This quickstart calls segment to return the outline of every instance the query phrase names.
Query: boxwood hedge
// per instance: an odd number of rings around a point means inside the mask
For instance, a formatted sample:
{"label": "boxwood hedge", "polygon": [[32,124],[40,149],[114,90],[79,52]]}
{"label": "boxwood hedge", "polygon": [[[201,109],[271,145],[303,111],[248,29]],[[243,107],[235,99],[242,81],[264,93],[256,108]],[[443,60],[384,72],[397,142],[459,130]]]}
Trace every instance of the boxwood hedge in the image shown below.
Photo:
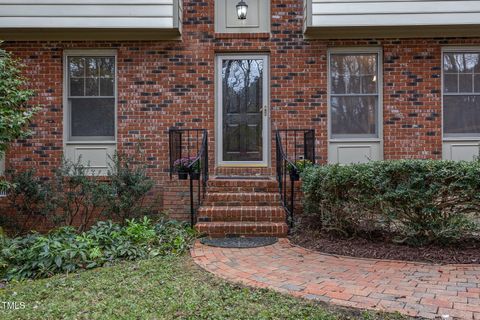
{"label": "boxwood hedge", "polygon": [[350,236],[365,233],[381,232],[390,235],[396,241],[416,245],[431,243],[451,243],[468,238],[479,238],[478,222],[480,215],[480,161],[462,162],[430,160],[400,160],[371,162],[365,164],[316,166],[305,169],[302,174],[305,214],[314,220],[326,232],[335,232]]}

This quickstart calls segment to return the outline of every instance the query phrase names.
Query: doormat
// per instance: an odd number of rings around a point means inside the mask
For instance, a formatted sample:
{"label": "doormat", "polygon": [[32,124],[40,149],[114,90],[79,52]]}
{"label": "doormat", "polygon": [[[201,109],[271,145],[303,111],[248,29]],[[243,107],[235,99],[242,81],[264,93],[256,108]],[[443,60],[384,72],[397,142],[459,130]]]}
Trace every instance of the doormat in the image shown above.
{"label": "doormat", "polygon": [[217,176],[213,179],[222,180],[271,180],[271,178],[270,177],[260,176]]}
{"label": "doormat", "polygon": [[279,240],[275,237],[238,237],[216,238],[211,238],[207,237],[200,239],[200,242],[205,245],[217,247],[228,248],[253,248],[271,245],[277,242]]}

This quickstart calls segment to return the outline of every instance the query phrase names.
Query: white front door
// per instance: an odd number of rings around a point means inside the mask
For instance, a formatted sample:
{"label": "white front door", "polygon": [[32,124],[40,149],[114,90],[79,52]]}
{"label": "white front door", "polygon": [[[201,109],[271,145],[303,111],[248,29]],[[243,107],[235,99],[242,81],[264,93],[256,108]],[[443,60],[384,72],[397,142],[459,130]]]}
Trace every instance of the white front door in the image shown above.
{"label": "white front door", "polygon": [[241,165],[264,166],[268,165],[269,121],[269,94],[268,57],[264,55],[222,55],[217,57],[216,94],[216,112],[217,126],[216,130],[217,142],[217,161],[219,165]]}

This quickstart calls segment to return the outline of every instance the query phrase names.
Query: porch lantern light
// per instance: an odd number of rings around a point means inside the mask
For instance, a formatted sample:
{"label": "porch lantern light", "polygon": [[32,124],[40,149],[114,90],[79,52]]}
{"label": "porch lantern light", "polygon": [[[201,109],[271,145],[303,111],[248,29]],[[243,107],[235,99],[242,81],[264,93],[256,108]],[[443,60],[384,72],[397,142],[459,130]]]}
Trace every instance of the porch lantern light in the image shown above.
{"label": "porch lantern light", "polygon": [[237,16],[239,20],[244,20],[248,17],[247,16],[248,5],[242,0],[236,5],[237,12]]}

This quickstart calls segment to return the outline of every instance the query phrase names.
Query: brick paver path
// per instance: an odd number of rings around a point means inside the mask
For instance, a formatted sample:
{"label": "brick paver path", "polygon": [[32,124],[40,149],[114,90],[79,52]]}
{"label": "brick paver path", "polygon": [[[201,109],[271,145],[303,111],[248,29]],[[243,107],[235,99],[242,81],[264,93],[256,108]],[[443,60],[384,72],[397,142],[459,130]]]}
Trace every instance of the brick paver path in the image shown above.
{"label": "brick paver path", "polygon": [[396,261],[363,259],[344,257],[322,254],[292,245],[287,239],[280,239],[278,243],[271,246],[249,249],[229,249],[206,246],[197,241],[191,252],[194,261],[207,270],[225,279],[256,287],[268,288],[298,296],[343,306],[390,311],[398,311],[407,315],[434,318],[444,314],[461,319],[480,319],[480,265],[436,265]]}

